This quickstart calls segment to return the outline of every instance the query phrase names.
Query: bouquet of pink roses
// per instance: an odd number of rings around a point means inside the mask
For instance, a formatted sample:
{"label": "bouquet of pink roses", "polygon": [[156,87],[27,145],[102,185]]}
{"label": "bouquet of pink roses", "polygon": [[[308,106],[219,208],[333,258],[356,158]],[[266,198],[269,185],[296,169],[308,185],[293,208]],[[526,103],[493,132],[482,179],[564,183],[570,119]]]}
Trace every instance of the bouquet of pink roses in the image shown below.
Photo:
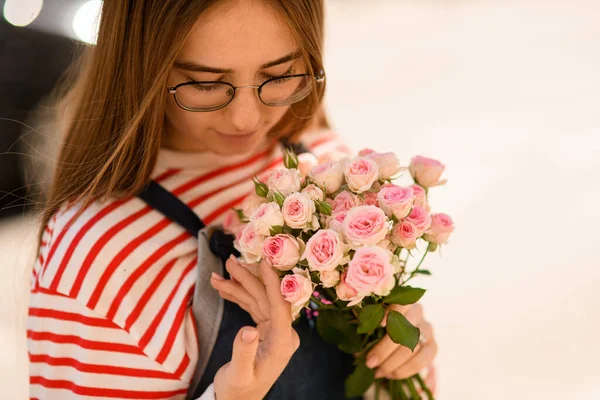
{"label": "bouquet of pink roses", "polygon": [[[355,355],[355,369],[346,382],[346,396],[360,396],[375,382],[377,395],[380,387],[384,387],[394,399],[420,398],[417,387],[431,399],[432,395],[419,375],[403,380],[374,379],[374,371],[365,365],[366,354],[387,332],[393,341],[414,350],[421,334],[401,313],[387,308],[393,304],[409,305],[417,302],[426,290],[406,285],[417,274],[431,274],[420,267],[426,254],[445,244],[454,227],[451,218],[445,214],[431,214],[428,199],[429,188],[445,184],[439,179],[445,167],[437,161],[420,156],[413,158],[408,168],[402,167],[394,153],[378,153],[365,148],[357,157],[317,164],[316,158],[306,154],[297,155],[287,150],[284,159],[285,169],[272,171],[261,179],[255,178],[255,192],[246,201],[242,209],[236,210],[237,221],[227,223],[225,228],[236,235],[235,245],[247,263],[252,265],[267,256],[280,274],[282,294],[291,304],[294,318],[306,307],[308,315],[318,315],[316,322],[317,331],[323,339],[338,346],[340,350]],[[423,255],[416,268],[409,270],[408,261],[419,242],[423,243]],[[415,184],[402,187],[391,182],[408,170]]]}

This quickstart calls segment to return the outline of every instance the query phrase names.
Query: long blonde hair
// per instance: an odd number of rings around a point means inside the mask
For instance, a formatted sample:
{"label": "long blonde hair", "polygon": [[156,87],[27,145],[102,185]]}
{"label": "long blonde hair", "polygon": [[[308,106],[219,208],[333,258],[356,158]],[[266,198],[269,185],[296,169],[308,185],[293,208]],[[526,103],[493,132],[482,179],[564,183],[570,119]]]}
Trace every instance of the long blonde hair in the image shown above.
{"label": "long blonde hair", "polygon": [[[87,50],[72,72],[73,79],[61,101],[59,109],[66,110],[62,114],[68,118],[41,218],[41,233],[49,220],[65,202],[82,202],[81,211],[93,201],[116,197],[128,197],[136,195],[150,180],[161,144],[166,103],[165,90],[170,69],[199,16],[219,0],[104,0],[97,44]],[[263,0],[277,10],[286,22],[298,44],[309,73],[315,76],[323,67],[322,55],[324,27],[323,0]],[[327,121],[320,107],[325,85],[316,86],[308,98],[292,106],[268,136],[274,140],[286,135],[292,143],[311,123],[326,127]]]}

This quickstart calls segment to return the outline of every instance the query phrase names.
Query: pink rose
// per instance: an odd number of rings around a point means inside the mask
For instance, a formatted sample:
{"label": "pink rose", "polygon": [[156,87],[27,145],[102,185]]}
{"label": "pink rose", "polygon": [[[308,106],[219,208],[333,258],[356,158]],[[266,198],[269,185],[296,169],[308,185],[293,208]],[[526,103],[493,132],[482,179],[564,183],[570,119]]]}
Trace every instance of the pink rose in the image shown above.
{"label": "pink rose", "polygon": [[346,279],[346,283],[358,291],[358,295],[365,296],[373,294],[381,296],[387,296],[395,285],[394,268],[391,263],[392,255],[390,252],[379,247],[374,246],[358,248],[348,266],[348,273]]}
{"label": "pink rose", "polygon": [[263,244],[262,254],[266,258],[270,259],[273,266],[274,267],[280,270],[285,271],[292,269],[297,264],[300,259],[300,246],[297,240],[293,236],[286,234],[278,234],[274,236],[266,238]]}
{"label": "pink rose", "polygon": [[366,157],[358,157],[348,162],[345,167],[344,172],[349,189],[356,193],[361,193],[370,189],[374,182],[378,180],[379,174],[379,169],[376,162]]}
{"label": "pink rose", "polygon": [[333,193],[337,191],[342,184],[344,176],[341,165],[337,162],[331,161],[316,166],[311,171],[309,175],[318,186],[325,189],[326,193]]}
{"label": "pink rose", "polygon": [[372,154],[376,153],[376,151],[372,149],[368,148],[363,148],[365,149],[360,150],[358,154],[358,156],[362,157],[366,157]]}
{"label": "pink rose", "polygon": [[404,220],[399,223],[393,228],[391,237],[391,241],[395,244],[409,250],[416,248],[416,240],[420,237],[422,233],[416,228],[414,224],[408,221]]}
{"label": "pink rose", "polygon": [[418,230],[422,233],[427,231],[430,227],[432,222],[432,218],[429,214],[423,207],[419,206],[414,206],[412,210],[406,219],[409,222],[413,223]]}
{"label": "pink rose", "polygon": [[319,164],[319,162],[317,158],[314,154],[310,153],[302,153],[298,155],[298,169],[302,176],[307,176],[313,168]]}
{"label": "pink rose", "polygon": [[333,213],[333,215],[328,218],[327,221],[327,228],[332,230],[338,233],[343,235],[344,230],[343,229],[343,223],[345,219],[347,213],[346,211],[342,211],[342,212]]}
{"label": "pink rose", "polygon": [[424,235],[424,239],[432,243],[439,244],[445,244],[450,236],[454,229],[453,221],[450,216],[442,213],[432,215],[432,221],[430,229],[431,233],[427,233]]}
{"label": "pink rose", "polygon": [[394,185],[384,185],[378,193],[378,201],[380,206],[387,216],[390,217],[393,215],[398,219],[405,218],[410,212],[414,203],[414,191],[410,188],[405,188]]}
{"label": "pink rose", "polygon": [[374,152],[367,155],[366,157],[376,162],[378,166],[379,170],[379,178],[381,179],[388,180],[394,178],[402,169],[402,168],[397,157],[393,152],[380,153]]}
{"label": "pink rose", "polygon": [[292,193],[300,191],[301,187],[301,181],[299,171],[295,169],[279,169],[271,173],[267,181],[267,184],[270,190],[276,192],[280,192],[283,196],[287,196]]}
{"label": "pink rose", "polygon": [[338,284],[340,280],[340,273],[339,271],[334,269],[335,270],[327,271],[321,271],[320,274],[320,281],[324,288],[331,288]]}
{"label": "pink rose", "polygon": [[332,207],[332,212],[336,213],[337,212],[346,211],[354,207],[361,205],[361,201],[358,196],[348,191],[342,191],[337,195],[331,203]]}
{"label": "pink rose", "polygon": [[369,191],[363,193],[364,200],[363,205],[369,205],[378,206],[378,193]]}
{"label": "pink rose", "polygon": [[325,196],[323,192],[320,188],[313,184],[309,184],[300,192],[304,194],[314,201],[322,201],[324,200]]}
{"label": "pink rose", "polygon": [[260,261],[262,254],[262,248],[265,237],[259,233],[253,223],[248,223],[242,231],[238,241],[239,250],[247,263],[255,263]]}
{"label": "pink rose", "polygon": [[440,177],[446,167],[436,160],[420,156],[417,156],[412,158],[411,162],[409,166],[409,170],[415,182],[422,186],[427,188],[442,185],[446,183],[446,180],[440,181]]}
{"label": "pink rose", "polygon": [[344,243],[342,237],[335,231],[328,229],[321,229],[308,240],[303,257],[307,260],[311,271],[330,271],[335,269],[340,263],[344,257]]}
{"label": "pink rose", "polygon": [[280,288],[284,298],[287,301],[291,304],[292,317],[295,318],[303,307],[308,303],[313,292],[314,287],[310,278],[308,271],[297,268],[293,269],[294,274],[285,275],[282,280]]}
{"label": "pink rose", "polygon": [[248,196],[246,196],[241,206],[242,211],[245,217],[249,218],[258,208],[262,204],[267,202],[268,200],[262,197],[257,195],[253,190]]}
{"label": "pink rose", "polygon": [[338,284],[336,287],[336,293],[339,299],[343,301],[350,301],[347,306],[351,307],[357,304],[361,303],[364,297],[359,295],[357,290],[346,282],[348,270],[347,267],[342,273]]}
{"label": "pink rose", "polygon": [[254,212],[250,218],[250,222],[254,223],[256,229],[261,235],[268,236],[270,235],[270,228],[274,226],[283,226],[284,224],[283,216],[278,204],[274,202],[270,202],[261,204],[258,209]]}
{"label": "pink rose", "polygon": [[389,221],[385,214],[380,208],[373,206],[359,206],[348,211],[343,223],[343,228],[344,234],[349,244],[354,247],[375,245],[387,236],[389,229]]}
{"label": "pink rose", "polygon": [[222,224],[224,232],[236,236],[244,228],[246,224],[239,219],[238,213],[233,210],[228,210],[226,213]]}
{"label": "pink rose", "polygon": [[302,193],[296,192],[288,196],[284,201],[282,209],[283,218],[287,226],[288,226],[294,229],[301,229],[305,230],[312,229],[318,229],[319,225],[315,215],[316,209],[314,202],[309,197]]}
{"label": "pink rose", "polygon": [[413,189],[415,196],[415,205],[423,207],[427,212],[430,212],[430,207],[428,203],[427,196],[427,195],[424,189],[420,186],[416,184],[413,185],[409,187]]}

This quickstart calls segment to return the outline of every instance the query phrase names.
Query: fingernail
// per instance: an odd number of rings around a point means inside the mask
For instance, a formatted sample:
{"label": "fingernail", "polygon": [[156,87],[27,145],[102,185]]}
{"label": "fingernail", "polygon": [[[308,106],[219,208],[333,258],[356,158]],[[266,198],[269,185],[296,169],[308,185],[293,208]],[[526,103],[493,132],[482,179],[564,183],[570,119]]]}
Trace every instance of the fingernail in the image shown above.
{"label": "fingernail", "polygon": [[254,341],[256,339],[257,335],[257,331],[252,329],[245,329],[242,333],[242,340],[248,343],[250,343]]}
{"label": "fingernail", "polygon": [[379,362],[379,360],[377,356],[375,355],[369,355],[366,362],[366,366],[372,369],[378,366]]}
{"label": "fingernail", "polygon": [[379,370],[378,370],[375,375],[375,378],[378,379],[386,375],[385,374],[383,371]]}
{"label": "fingernail", "polygon": [[216,280],[222,281],[225,279],[216,273],[214,272],[210,275]]}
{"label": "fingernail", "polygon": [[232,254],[231,254],[229,258],[233,261],[235,262],[239,262],[237,258]]}

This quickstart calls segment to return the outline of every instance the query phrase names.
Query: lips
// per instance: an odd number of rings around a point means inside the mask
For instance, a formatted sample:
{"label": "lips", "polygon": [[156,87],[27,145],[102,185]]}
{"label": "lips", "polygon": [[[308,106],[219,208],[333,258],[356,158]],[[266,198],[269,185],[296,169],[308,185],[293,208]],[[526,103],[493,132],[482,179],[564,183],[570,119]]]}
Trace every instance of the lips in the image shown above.
{"label": "lips", "polygon": [[224,133],[217,131],[218,135],[225,138],[230,139],[236,139],[241,140],[250,138],[256,134],[256,131],[252,132],[232,133]]}

